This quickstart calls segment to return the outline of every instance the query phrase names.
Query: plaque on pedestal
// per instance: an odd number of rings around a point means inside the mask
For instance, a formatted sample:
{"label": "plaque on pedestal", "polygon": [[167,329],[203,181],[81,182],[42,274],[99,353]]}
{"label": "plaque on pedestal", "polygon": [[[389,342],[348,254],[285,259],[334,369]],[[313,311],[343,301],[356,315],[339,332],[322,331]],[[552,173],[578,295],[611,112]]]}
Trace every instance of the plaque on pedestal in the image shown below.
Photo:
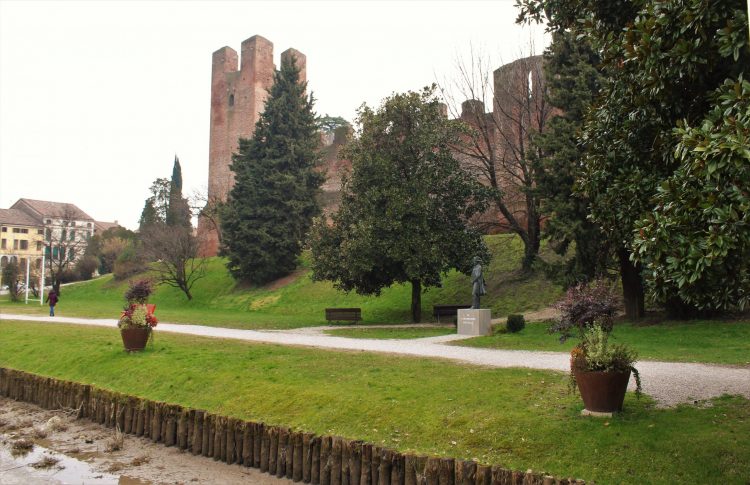
{"label": "plaque on pedestal", "polygon": [[460,335],[472,335],[477,336],[490,335],[491,329],[491,309],[459,309],[457,320],[457,333]]}

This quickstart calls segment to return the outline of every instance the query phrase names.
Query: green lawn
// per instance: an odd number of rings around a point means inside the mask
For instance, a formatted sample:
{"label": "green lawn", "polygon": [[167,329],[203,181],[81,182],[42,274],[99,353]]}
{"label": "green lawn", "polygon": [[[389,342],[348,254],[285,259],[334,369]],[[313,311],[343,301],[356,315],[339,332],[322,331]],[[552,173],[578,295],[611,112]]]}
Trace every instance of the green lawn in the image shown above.
{"label": "green lawn", "polygon": [[[150,300],[157,305],[157,317],[163,321],[241,328],[292,328],[325,324],[324,309],[328,307],[362,307],[363,323],[408,323],[410,319],[411,286],[399,285],[384,290],[380,297],[368,297],[340,292],[327,282],[312,282],[308,268],[309,254],[304,254],[298,276],[285,286],[275,289],[268,287],[249,288],[234,282],[225,267],[225,259],[209,258],[207,276],[195,283],[193,300],[188,301],[179,290],[164,286],[159,288]],[[488,294],[481,302],[493,310],[493,315],[502,315],[543,308],[555,301],[562,293],[561,288],[548,281],[540,274],[525,276],[518,271],[523,250],[519,238],[507,235],[497,235],[486,238],[494,257],[485,272],[488,285]],[[110,275],[96,280],[63,288],[57,313],[62,316],[73,316],[103,318],[116,318],[124,303],[122,296],[126,288],[125,282],[114,282]],[[471,301],[471,286],[467,276],[452,271],[444,277],[442,288],[432,288],[423,295],[423,321],[431,321],[432,305],[465,303]],[[7,313],[29,313],[43,315],[48,311],[36,304],[11,303],[7,297],[0,298],[0,311]],[[549,251],[542,250],[545,257],[553,258]]]}
{"label": "green lawn", "polygon": [[[616,324],[612,336],[612,342],[629,344],[637,351],[641,359],[686,362],[701,362],[743,365],[750,365],[750,320],[731,321],[711,320],[702,321],[668,321],[653,325],[643,325],[624,322]],[[530,323],[519,333],[509,333],[483,337],[478,337],[453,343],[457,345],[487,348],[557,351],[569,352],[576,343],[574,338],[561,345],[558,336],[547,332],[550,323]]]}
{"label": "green lawn", "polygon": [[629,393],[623,414],[607,420],[580,417],[580,399],[568,392],[566,374],[518,369],[493,369],[465,366],[440,360],[410,358],[376,354],[326,351],[163,334],[157,332],[154,345],[140,355],[123,353],[119,335],[114,330],[63,325],[0,321],[0,362],[2,366],[90,384],[125,393],[208,410],[230,416],[370,441],[400,450],[467,458],[522,470],[531,469],[606,483],[745,483],[750,473],[750,400],[728,396],[700,406],[687,405],[672,409],[656,409],[647,398],[638,401]]}
{"label": "green lawn", "polygon": [[457,333],[455,327],[447,327],[429,328],[347,328],[331,330],[324,332],[329,335],[343,337],[371,339],[415,339],[453,334]]}

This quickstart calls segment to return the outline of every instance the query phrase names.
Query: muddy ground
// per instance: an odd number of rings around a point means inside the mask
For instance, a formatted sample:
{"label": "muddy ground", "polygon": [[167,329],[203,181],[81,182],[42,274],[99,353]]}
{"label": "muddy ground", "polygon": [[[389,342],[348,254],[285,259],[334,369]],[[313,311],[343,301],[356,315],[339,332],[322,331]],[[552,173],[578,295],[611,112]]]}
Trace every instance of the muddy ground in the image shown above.
{"label": "muddy ground", "polygon": [[289,480],[279,479],[239,465],[227,465],[202,456],[195,456],[173,447],[167,447],[142,438],[122,434],[85,420],[76,420],[72,414],[61,411],[47,411],[33,405],[0,397],[0,485],[30,484],[117,484],[126,485],[149,484],[225,484],[248,483],[264,485],[291,484]]}

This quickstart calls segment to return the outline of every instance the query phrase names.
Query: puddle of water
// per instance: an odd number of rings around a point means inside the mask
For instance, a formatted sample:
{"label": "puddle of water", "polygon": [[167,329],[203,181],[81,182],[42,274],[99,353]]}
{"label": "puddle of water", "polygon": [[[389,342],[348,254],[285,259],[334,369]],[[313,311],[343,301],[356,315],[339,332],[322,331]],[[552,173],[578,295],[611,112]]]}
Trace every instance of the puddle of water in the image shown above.
{"label": "puddle of water", "polygon": [[[25,455],[13,457],[6,447],[0,448],[0,484],[9,485],[51,484],[60,485],[147,485],[149,482],[125,476],[120,476],[95,470],[87,463],[41,446],[36,445],[32,451]],[[46,458],[58,459],[58,463],[47,469],[35,469],[30,465]]]}

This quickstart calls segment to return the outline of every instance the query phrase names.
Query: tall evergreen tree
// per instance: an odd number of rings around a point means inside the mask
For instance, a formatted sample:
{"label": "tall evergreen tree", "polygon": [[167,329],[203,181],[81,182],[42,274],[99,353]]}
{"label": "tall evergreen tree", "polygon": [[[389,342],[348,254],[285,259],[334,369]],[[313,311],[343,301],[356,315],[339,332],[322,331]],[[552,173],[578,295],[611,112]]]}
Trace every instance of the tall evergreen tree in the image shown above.
{"label": "tall evergreen tree", "polygon": [[280,70],[276,71],[265,109],[256,125],[252,140],[240,139],[238,153],[233,155],[231,168],[235,174],[235,182],[221,215],[223,254],[229,258],[227,266],[234,277],[257,284],[263,284],[290,273],[294,270],[313,217],[321,212],[316,197],[325,176],[315,169],[319,160],[317,149],[319,141],[313,108],[314,98],[306,95],[306,83],[300,82],[298,69],[293,59],[283,61]]}
{"label": "tall evergreen tree", "polygon": [[169,188],[169,205],[166,212],[166,224],[170,226],[190,226],[190,211],[188,202],[182,195],[182,176],[180,163],[176,154],[175,156],[172,175]]}
{"label": "tall evergreen tree", "polygon": [[574,256],[563,263],[561,278],[566,285],[592,279],[606,272],[610,254],[607,243],[599,227],[588,219],[590,201],[574,191],[575,180],[582,174],[581,160],[585,157],[585,152],[579,140],[586,112],[599,91],[602,77],[597,68],[599,56],[584,39],[576,39],[571,32],[562,30],[554,33],[552,42],[544,55],[545,61],[544,65],[548,100],[559,112],[550,120],[546,130],[533,138],[533,144],[539,149],[531,154],[540,156],[537,160],[537,189],[544,202],[546,221],[544,235],[558,253],[565,254],[572,243],[575,249]]}

